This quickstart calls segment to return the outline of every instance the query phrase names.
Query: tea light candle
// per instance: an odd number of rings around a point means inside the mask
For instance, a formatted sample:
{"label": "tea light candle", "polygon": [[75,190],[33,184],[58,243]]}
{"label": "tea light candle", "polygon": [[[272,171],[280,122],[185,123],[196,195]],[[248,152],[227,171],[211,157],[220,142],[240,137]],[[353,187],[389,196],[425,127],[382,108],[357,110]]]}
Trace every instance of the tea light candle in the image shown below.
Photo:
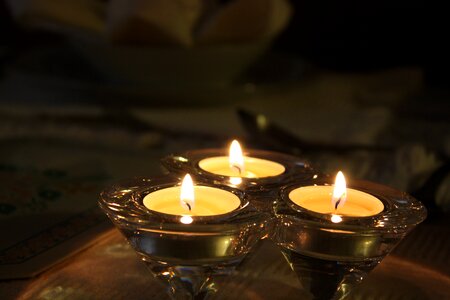
{"label": "tea light candle", "polygon": [[235,140],[231,143],[229,156],[219,156],[202,159],[199,163],[199,167],[205,171],[218,175],[234,177],[253,178],[260,178],[276,176],[285,172],[285,168],[282,164],[272,161],[264,159],[243,156],[241,148],[238,142]]}
{"label": "tea light candle", "polygon": [[337,223],[342,220],[339,216],[365,217],[375,215],[383,211],[384,207],[383,203],[377,198],[367,193],[353,189],[347,189],[343,173],[339,172],[334,186],[310,186],[302,187],[292,190],[289,194],[289,199],[297,205],[308,210],[323,214],[330,214],[333,222]]}
{"label": "tea light candle", "polygon": [[205,186],[194,186],[191,178],[188,173],[185,177],[181,186],[171,187],[158,190],[150,193],[144,197],[143,202],[144,206],[149,209],[156,212],[184,217],[180,220],[184,223],[190,223],[186,216],[210,216],[226,214],[237,209],[241,203],[239,197],[232,193],[222,189]]}

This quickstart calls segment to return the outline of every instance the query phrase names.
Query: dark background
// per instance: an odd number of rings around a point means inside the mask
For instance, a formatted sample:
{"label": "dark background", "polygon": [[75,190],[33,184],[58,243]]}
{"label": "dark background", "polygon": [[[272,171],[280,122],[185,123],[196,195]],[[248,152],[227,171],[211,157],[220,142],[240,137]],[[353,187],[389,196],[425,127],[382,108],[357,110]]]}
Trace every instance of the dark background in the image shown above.
{"label": "dark background", "polygon": [[[436,13],[435,18],[426,11],[424,1],[371,1],[367,2],[353,1],[290,1],[296,11],[287,29],[277,39],[273,46],[274,50],[293,54],[324,68],[345,71],[352,70],[367,71],[391,67],[412,65],[421,67],[425,71],[427,83],[445,86],[448,79],[448,72],[443,71],[448,67],[448,43],[444,42],[447,31],[444,20]],[[43,32],[28,32],[15,25],[3,1],[0,4],[0,45],[6,46],[10,56],[6,56],[10,63],[12,58],[33,45],[57,40],[58,36]],[[440,8],[435,8],[433,12],[438,12]]]}

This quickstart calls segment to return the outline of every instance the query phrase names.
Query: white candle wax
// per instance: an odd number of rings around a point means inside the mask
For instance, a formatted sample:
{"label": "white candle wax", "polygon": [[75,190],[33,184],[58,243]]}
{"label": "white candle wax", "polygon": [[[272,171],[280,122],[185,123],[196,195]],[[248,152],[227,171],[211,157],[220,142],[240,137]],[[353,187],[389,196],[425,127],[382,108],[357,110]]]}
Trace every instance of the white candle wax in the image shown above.
{"label": "white candle wax", "polygon": [[345,204],[335,209],[331,203],[331,200],[334,186],[308,186],[295,189],[289,193],[289,199],[297,205],[309,210],[319,213],[326,214],[335,214],[343,216],[363,217],[375,215],[383,211],[384,207],[383,203],[377,198],[367,193],[358,190],[347,188],[347,198]]}
{"label": "white candle wax", "polygon": [[191,210],[186,209],[186,207],[180,205],[180,197],[181,187],[179,186],[161,189],[153,192],[145,196],[143,200],[144,206],[151,210],[161,213],[182,216],[188,215],[191,216],[208,216],[219,215],[231,212],[239,207],[241,202],[238,196],[230,192],[216,188],[204,186],[194,186],[195,198],[195,204]]}
{"label": "white candle wax", "polygon": [[229,156],[219,156],[217,157],[212,157],[204,159],[199,162],[199,167],[205,171],[215,174],[225,176],[235,177],[254,178],[261,178],[275,176],[279,175],[285,172],[285,167],[281,164],[268,160],[258,158],[250,157],[244,157],[244,164],[245,168],[243,174],[240,174],[238,170],[230,167]]}

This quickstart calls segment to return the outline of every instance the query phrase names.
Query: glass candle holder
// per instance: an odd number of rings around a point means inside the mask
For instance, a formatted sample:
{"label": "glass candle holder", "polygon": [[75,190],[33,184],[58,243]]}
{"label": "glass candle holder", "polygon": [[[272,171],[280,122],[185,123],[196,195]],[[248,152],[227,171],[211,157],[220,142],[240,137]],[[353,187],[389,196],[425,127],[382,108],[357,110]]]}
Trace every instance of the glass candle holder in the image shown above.
{"label": "glass candle holder", "polygon": [[251,249],[267,232],[267,216],[256,211],[249,205],[250,199],[240,191],[227,186],[211,185],[207,183],[197,182],[197,186],[216,189],[230,193],[239,200],[237,208],[224,214],[200,216],[185,216],[162,213],[148,208],[143,204],[146,196],[159,191],[169,190],[180,185],[178,180],[170,177],[134,179],[117,184],[101,193],[99,204],[114,224],[123,234],[139,256],[149,268],[155,277],[164,283],[173,299],[202,299],[214,294],[222,277],[230,275]]}
{"label": "glass candle holder", "polygon": [[[342,299],[350,292],[351,288],[360,282],[397,244],[412,228],[425,219],[426,215],[426,210],[422,204],[405,193],[382,185],[363,181],[357,181],[350,183],[349,188],[366,193],[379,199],[384,204],[384,210],[372,216],[361,217],[351,216],[339,216],[315,212],[298,205],[290,198],[291,192],[298,188],[300,184],[292,184],[285,187],[280,191],[279,199],[274,206],[274,211],[276,218],[276,223],[272,238],[281,249],[284,255],[297,275],[305,291],[310,293],[312,299]],[[321,177],[311,182],[311,185],[330,185],[329,178]]]}
{"label": "glass candle holder", "polygon": [[251,195],[255,206],[262,211],[270,211],[272,206],[272,202],[276,199],[278,191],[281,187],[292,182],[308,182],[319,175],[306,163],[297,157],[276,152],[250,149],[244,152],[244,158],[248,159],[247,163],[251,164],[249,168],[245,167],[246,172],[242,176],[230,174],[227,172],[218,171],[217,164],[214,167],[214,159],[222,158],[222,165],[225,164],[225,168],[228,167],[227,163],[228,151],[225,149],[204,149],[189,151],[180,155],[171,155],[166,157],[161,160],[162,165],[166,168],[169,173],[175,174],[181,177],[188,173],[194,177],[211,183],[225,185],[242,190]]}

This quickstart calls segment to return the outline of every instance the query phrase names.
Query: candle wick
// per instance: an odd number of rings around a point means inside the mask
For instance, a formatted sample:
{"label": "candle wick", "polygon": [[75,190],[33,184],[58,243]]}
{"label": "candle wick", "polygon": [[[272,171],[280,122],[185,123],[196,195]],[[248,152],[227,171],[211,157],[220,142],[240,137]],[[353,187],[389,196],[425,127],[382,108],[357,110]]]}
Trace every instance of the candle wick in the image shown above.
{"label": "candle wick", "polygon": [[232,167],[238,170],[239,175],[241,175],[242,171],[240,167],[237,165],[233,165]]}
{"label": "candle wick", "polygon": [[185,204],[188,208],[190,212],[192,210],[191,205],[187,202],[185,202]]}
{"label": "candle wick", "polygon": [[335,211],[336,211],[341,201],[342,197],[341,197],[336,201],[335,206]]}

